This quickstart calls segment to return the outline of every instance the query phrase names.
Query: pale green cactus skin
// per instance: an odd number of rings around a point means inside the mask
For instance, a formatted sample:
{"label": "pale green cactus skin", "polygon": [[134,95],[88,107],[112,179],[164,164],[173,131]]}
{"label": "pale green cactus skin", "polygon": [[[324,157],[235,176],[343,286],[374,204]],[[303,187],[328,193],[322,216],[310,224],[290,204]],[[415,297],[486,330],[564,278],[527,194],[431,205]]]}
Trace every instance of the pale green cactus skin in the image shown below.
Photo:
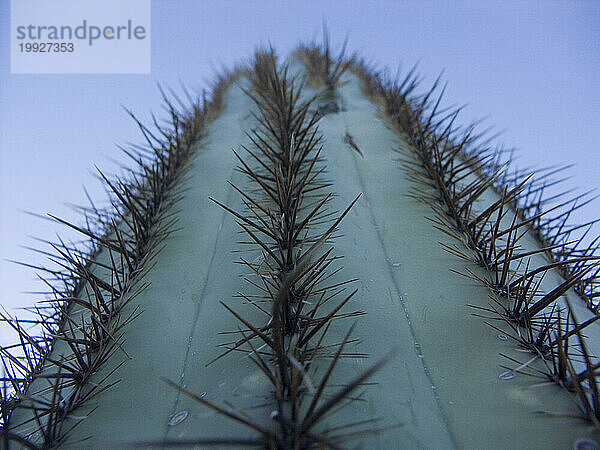
{"label": "pale green cactus skin", "polygon": [[[526,448],[530,449],[571,448],[578,439],[594,437],[584,420],[545,414],[578,415],[566,391],[555,385],[537,386],[541,380],[520,374],[507,381],[498,376],[506,370],[501,365],[517,366],[500,356],[500,352],[523,362],[532,357],[517,350],[514,342],[502,340],[468,305],[486,308],[491,301],[486,286],[452,272],[463,272],[468,263],[444,251],[440,243],[455,246],[457,242],[433,226],[434,211],[416,197],[425,188],[411,179],[396,150],[412,151],[398,134],[394,132],[377,105],[364,94],[357,75],[345,73],[336,93],[341,112],[325,115],[318,124],[324,139],[322,153],[334,196],[328,209],[343,211],[359,192],[363,195],[341,224],[332,243],[344,269],[331,280],[359,279],[351,287],[360,289],[349,307],[367,312],[358,318],[352,336],[361,342],[349,350],[368,354],[369,358],[345,358],[338,364],[331,384],[342,383],[354,377],[394,348],[398,351],[361,391],[361,401],[351,403],[327,419],[328,426],[379,417],[376,427],[392,427],[347,443],[351,447],[386,449],[397,448]],[[172,195],[182,195],[172,211],[177,220],[177,230],[168,235],[149,260],[149,268],[140,283],[150,283],[121,313],[126,315],[138,306],[143,313],[126,328],[122,351],[118,350],[94,377],[100,380],[122,363],[112,377],[121,381],[75,412],[78,418],[89,414],[71,433],[63,448],[117,448],[129,442],[149,442],[167,439],[220,438],[254,436],[247,428],[216,413],[173,389],[163,379],[172,380],[216,403],[230,402],[243,411],[272,390],[264,376],[243,353],[234,352],[206,367],[207,363],[223,352],[217,345],[229,340],[219,332],[236,330],[238,323],[218,301],[238,306],[241,300],[233,297],[239,292],[254,293],[243,279],[244,267],[235,263],[248,246],[237,242],[244,240],[232,216],[208,200],[211,196],[242,212],[243,204],[227,180],[243,189],[249,184],[235,169],[238,163],[231,149],[250,144],[245,134],[255,126],[254,104],[241,88],[249,85],[244,78],[227,90],[223,112],[208,127],[207,138],[198,143],[189,170]],[[581,322],[592,316],[579,297],[572,290],[567,294]],[[543,281],[546,291],[561,283],[559,273],[549,272]],[[340,342],[348,324],[333,324],[330,341]],[[267,410],[247,412],[269,428],[273,426]],[[183,410],[189,414],[180,424],[169,426],[170,417]],[[255,308],[239,306],[250,318],[260,323],[261,315]],[[589,342],[600,342],[596,325],[586,330]],[[491,204],[499,196],[491,189],[483,195],[482,204]],[[525,251],[538,245],[532,237],[525,237]],[[344,140],[347,133],[351,135],[362,155]],[[297,72],[305,70],[296,59],[290,65]],[[544,264],[542,255],[534,257],[531,266]],[[484,277],[483,269],[473,265],[468,269]]]}

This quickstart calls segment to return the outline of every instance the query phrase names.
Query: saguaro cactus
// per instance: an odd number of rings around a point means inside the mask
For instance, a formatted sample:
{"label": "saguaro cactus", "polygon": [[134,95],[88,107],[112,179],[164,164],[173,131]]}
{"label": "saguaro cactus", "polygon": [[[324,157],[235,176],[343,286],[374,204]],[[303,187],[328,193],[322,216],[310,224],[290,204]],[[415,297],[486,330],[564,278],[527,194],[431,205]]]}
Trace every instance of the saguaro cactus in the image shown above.
{"label": "saguaro cactus", "polygon": [[328,46],[309,45],[279,64],[272,51],[258,51],[252,65],[221,76],[211,96],[184,108],[182,101],[165,99],[173,124],[153,131],[138,122],[148,145],[129,151],[137,165],[128,179],[114,180],[103,176],[114,197],[112,213],[91,208],[96,224],[76,228],[94,243],[91,253],[56,245],[64,288],[53,287],[54,300],[38,310],[43,334],[31,336],[19,320],[5,317],[19,334],[20,347],[1,349],[7,374],[2,404],[4,446],[35,448],[114,448],[135,445],[300,448],[553,448],[595,448],[600,416],[598,381],[597,246],[570,239],[579,227],[565,225],[577,199],[543,211],[541,194],[552,173],[538,179],[502,166],[502,155],[486,147],[472,130],[455,126],[456,112],[440,110],[434,91],[416,96],[418,81],[411,71],[403,81],[386,80],[356,58],[331,58]]}

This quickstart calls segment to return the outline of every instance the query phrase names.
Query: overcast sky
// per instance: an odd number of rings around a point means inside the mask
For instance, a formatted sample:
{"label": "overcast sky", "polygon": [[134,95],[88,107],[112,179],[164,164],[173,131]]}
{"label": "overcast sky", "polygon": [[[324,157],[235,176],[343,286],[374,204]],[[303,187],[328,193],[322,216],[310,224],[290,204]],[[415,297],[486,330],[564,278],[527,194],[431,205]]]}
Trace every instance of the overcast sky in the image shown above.
{"label": "overcast sky", "polygon": [[[31,305],[38,297],[22,293],[41,289],[33,270],[10,263],[4,259],[14,259],[41,265],[45,258],[21,246],[41,247],[31,236],[52,239],[57,232],[69,239],[78,238],[57,225],[25,214],[23,210],[44,214],[51,213],[73,221],[79,220],[66,203],[85,204],[84,184],[95,200],[104,199],[101,186],[93,177],[93,165],[114,172],[114,160],[124,161],[115,144],[142,140],[121,106],[125,105],[146,120],[150,110],[160,110],[160,97],[155,82],[176,87],[180,81],[199,90],[212,81],[215,70],[249,58],[257,45],[270,43],[284,56],[300,42],[320,37],[322,20],[327,20],[334,47],[349,35],[349,47],[377,65],[396,71],[400,62],[406,69],[418,61],[426,86],[443,70],[448,83],[446,104],[468,104],[460,122],[464,124],[485,116],[485,126],[494,126],[497,131],[505,130],[499,141],[518,149],[519,167],[577,163],[569,173],[574,176],[564,187],[598,188],[600,168],[600,2],[564,1],[517,2],[351,1],[152,1],[152,73],[148,75],[10,75],[9,57],[9,0],[0,0],[0,303],[10,311],[19,306]],[[576,218],[581,220],[598,217],[598,202]],[[6,329],[0,326],[0,342],[6,342]]]}

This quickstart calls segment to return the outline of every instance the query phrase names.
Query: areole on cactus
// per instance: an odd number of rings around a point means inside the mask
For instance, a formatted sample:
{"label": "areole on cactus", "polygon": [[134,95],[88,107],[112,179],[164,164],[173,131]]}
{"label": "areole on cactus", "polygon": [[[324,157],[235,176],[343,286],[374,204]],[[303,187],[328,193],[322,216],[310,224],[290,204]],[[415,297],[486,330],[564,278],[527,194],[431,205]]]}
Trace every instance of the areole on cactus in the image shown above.
{"label": "areole on cactus", "polygon": [[112,213],[92,211],[97,223],[84,227],[70,224],[94,242],[90,255],[64,245],[55,246],[65,289],[53,288],[54,300],[38,309],[43,335],[31,337],[17,318],[5,317],[19,334],[20,346],[1,349],[7,376],[2,402],[3,447],[48,448],[116,448],[136,446],[279,448],[598,448],[600,401],[598,393],[598,246],[568,237],[578,229],[565,223],[571,209],[579,207],[575,199],[544,211],[541,193],[552,171],[538,178],[505,169],[503,155],[493,151],[473,130],[455,125],[456,111],[439,109],[437,82],[427,94],[415,94],[419,81],[412,71],[401,81],[386,79],[355,57],[331,56],[328,44],[302,46],[285,61],[279,63],[273,51],[258,51],[252,64],[222,75],[211,96],[187,104],[163,95],[171,117],[171,128],[139,126],[148,145],[129,150],[137,165],[126,180],[103,177],[115,200]]}

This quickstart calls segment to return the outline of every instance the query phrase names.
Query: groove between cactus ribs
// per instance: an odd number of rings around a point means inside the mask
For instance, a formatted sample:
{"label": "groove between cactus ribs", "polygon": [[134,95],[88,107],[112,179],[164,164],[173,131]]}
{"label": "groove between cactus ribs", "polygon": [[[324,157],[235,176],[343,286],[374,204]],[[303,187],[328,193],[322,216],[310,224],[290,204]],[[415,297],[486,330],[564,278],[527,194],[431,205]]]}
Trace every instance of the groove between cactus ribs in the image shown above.
{"label": "groove between cactus ribs", "polygon": [[[435,389],[436,384],[427,365],[426,358],[420,345],[406,304],[403,298],[403,296],[392,271],[392,265],[388,263],[388,274],[393,283],[394,289],[399,300],[402,306],[414,345],[414,350],[421,363],[425,374],[434,391],[434,397],[447,431],[455,448],[458,448],[457,440],[452,431],[446,414],[445,409],[441,403],[439,395]],[[388,253],[382,238],[378,223],[371,207],[368,194],[364,194],[366,199],[371,220],[374,226],[379,244],[380,245],[386,261],[392,261]],[[353,157],[357,174],[363,192],[367,192],[365,184],[357,165],[356,157]]]}
{"label": "groove between cactus ribs", "polygon": [[[202,290],[200,294],[198,304],[195,311],[185,353],[183,365],[179,381],[180,385],[185,386],[185,375],[189,360],[195,333],[197,327],[201,309],[205,299],[208,284],[211,274],[211,270],[214,263],[219,241],[222,237],[220,231],[215,238],[209,264],[209,270],[207,271],[202,284]],[[171,416],[175,415],[178,410],[180,395],[180,391],[177,392],[171,415]],[[226,213],[224,210],[219,227],[219,232],[223,225],[226,217]],[[228,204],[233,192],[233,188],[230,188],[228,192]],[[164,434],[163,440],[167,440],[167,436],[169,429],[168,424]]]}

